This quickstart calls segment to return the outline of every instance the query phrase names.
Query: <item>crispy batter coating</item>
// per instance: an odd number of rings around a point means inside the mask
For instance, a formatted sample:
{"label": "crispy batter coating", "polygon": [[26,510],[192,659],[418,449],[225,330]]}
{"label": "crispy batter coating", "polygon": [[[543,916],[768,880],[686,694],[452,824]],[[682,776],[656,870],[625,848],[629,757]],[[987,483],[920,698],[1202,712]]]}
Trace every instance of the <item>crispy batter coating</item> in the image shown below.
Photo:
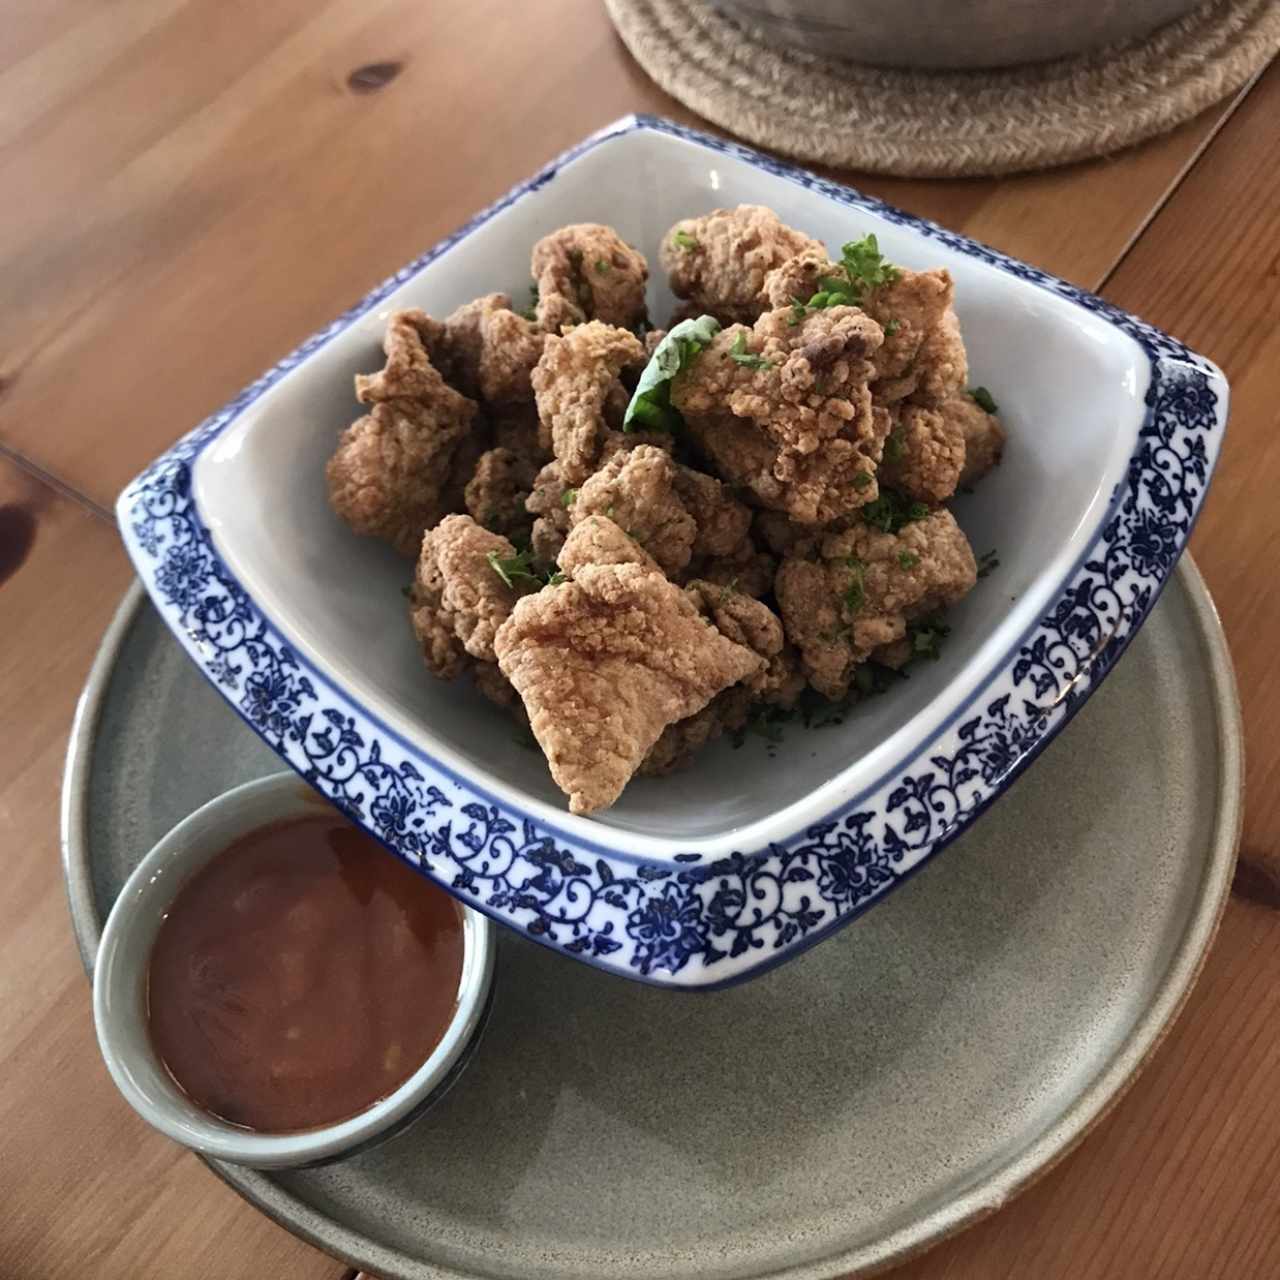
{"label": "crispy batter coating", "polygon": [[782,223],[771,209],[759,205],[741,205],[732,210],[717,209],[706,215],[678,221],[663,238],[660,258],[676,297],[689,301],[691,315],[709,313],[726,322],[752,322],[770,306],[765,286],[768,274],[799,253],[809,251],[827,257],[822,244]]}
{"label": "crispy batter coating", "polygon": [[[875,357],[875,377],[877,381],[903,378],[915,365],[927,337],[940,323],[954,302],[954,282],[949,272],[940,268],[922,272],[900,269],[897,279],[872,291],[865,301],[865,308],[888,332]],[[877,398],[885,399],[877,385]]]}
{"label": "crispy batter coating", "polygon": [[571,812],[585,814],[612,805],[666,726],[699,711],[721,690],[756,672],[763,665],[760,656],[729,640],[704,621],[687,597],[658,573],[635,564],[581,565],[570,581],[520,600],[498,633],[495,646],[501,669],[519,692],[557,785],[569,796]]}
{"label": "crispy batter coating", "polygon": [[723,691],[699,712],[667,727],[644,759],[639,772],[652,775],[667,774],[685,766],[702,746],[745,725],[754,704],[792,707],[806,684],[794,652],[785,641],[780,619],[762,603],[723,585],[698,579],[685,586],[686,595],[722,634],[757,653],[767,663],[741,683]]}
{"label": "crispy batter coating", "polygon": [[644,256],[624,242],[612,227],[590,223],[565,226],[538,241],[532,251],[532,272],[538,291],[537,314],[539,325],[549,334],[558,334],[564,325],[577,325],[592,319],[614,326],[631,329],[646,320],[645,289],[649,270]]}
{"label": "crispy batter coating", "polygon": [[522,544],[528,541],[533,519],[525,505],[532,489],[538,470],[536,459],[528,454],[521,454],[499,446],[480,455],[465,489],[465,504],[468,512],[478,524]]}
{"label": "crispy batter coating", "polygon": [[936,505],[953,496],[960,479],[965,461],[965,441],[962,428],[954,419],[935,410],[909,403],[903,407],[886,442],[879,472],[881,482],[913,499]]}
{"label": "crispy batter coating", "polygon": [[448,382],[470,398],[481,399],[493,407],[528,403],[534,399],[529,377],[541,354],[546,335],[536,325],[512,310],[509,295],[493,292],[456,308],[442,324],[416,312],[430,356]]}
{"label": "crispy batter coating", "polygon": [[534,517],[531,534],[531,543],[534,554],[543,564],[552,564],[558,560],[570,527],[569,502],[572,495],[569,486],[562,480],[559,462],[552,461],[541,468],[535,479],[533,487],[526,501],[526,510]]}
{"label": "crispy batter coating", "polygon": [[600,515],[591,515],[576,523],[565,540],[558,562],[561,571],[571,576],[582,566],[588,564],[636,564],[655,572],[662,572],[657,563],[647,551],[612,520]]}
{"label": "crispy batter coating", "polygon": [[487,559],[492,552],[505,559],[516,553],[509,540],[482,527],[466,515],[449,515],[424,536],[411,595],[411,618],[430,670],[448,678],[460,674],[462,654],[483,662],[495,662],[494,637],[521,593],[505,583]]}
{"label": "crispy batter coating", "polygon": [[676,492],[676,465],[667,453],[648,445],[616,454],[584,482],[569,509],[571,524],[594,515],[607,516],[643,547],[664,573],[671,575],[683,570],[690,560],[698,527]]}
{"label": "crispy batter coating", "polygon": [[947,308],[938,323],[927,335],[919,350],[915,364],[916,384],[908,396],[913,402],[932,407],[940,406],[960,392],[965,386],[968,375],[967,356],[960,330],[958,317],[953,309]]}
{"label": "crispy batter coating", "polygon": [[854,670],[875,651],[905,637],[908,623],[957,602],[976,582],[976,564],[969,543],[949,512],[944,509],[903,527],[898,534],[887,534],[862,523],[825,538],[816,559],[787,556],[778,570],[775,589],[788,639],[798,648],[804,672],[816,690],[835,700],[847,695]]}
{"label": "crispy batter coating", "polygon": [[1001,462],[1006,436],[998,417],[985,411],[967,394],[960,394],[946,401],[939,410],[940,414],[963,434],[965,449],[964,466],[958,483],[963,486],[971,486]]}
{"label": "crispy batter coating", "polygon": [[756,599],[766,596],[772,591],[778,560],[766,550],[758,548],[748,535],[728,555],[700,558],[696,556],[689,568],[689,573],[722,587],[729,586]]}
{"label": "crispy batter coating", "polygon": [[562,336],[550,336],[532,377],[540,418],[550,437],[550,446],[560,466],[561,479],[568,485],[579,485],[595,470],[611,447],[624,444],[605,419],[605,405],[622,369],[644,361],[644,347],[632,332],[594,320],[569,330]]}
{"label": "crispy batter coating", "polygon": [[460,444],[472,431],[477,406],[447,384],[427,356],[420,326],[427,318],[420,312],[401,312],[390,317],[385,342],[388,363],[380,373],[356,377],[356,397],[373,408],[344,432],[326,470],[331,505],[356,533],[384,538],[404,555],[415,555],[424,530],[449,511],[460,496],[451,483],[451,466]]}
{"label": "crispy batter coating", "polygon": [[824,523],[875,499],[878,493],[874,473],[887,423],[875,419],[867,383],[871,367],[868,359],[882,337],[879,327],[857,308],[837,307],[811,313],[797,324],[789,309],[765,313],[750,330],[738,325],[723,331],[672,383],[671,400],[721,475],[749,488],[763,505],[784,511],[803,523]]}
{"label": "crispy batter coating", "polygon": [[667,453],[652,445],[644,444],[613,456],[583,484],[569,510],[572,523],[597,513],[611,517],[644,547],[668,576],[680,574],[695,556],[726,555],[735,550],[745,536],[750,522],[750,512],[715,478],[674,463]]}

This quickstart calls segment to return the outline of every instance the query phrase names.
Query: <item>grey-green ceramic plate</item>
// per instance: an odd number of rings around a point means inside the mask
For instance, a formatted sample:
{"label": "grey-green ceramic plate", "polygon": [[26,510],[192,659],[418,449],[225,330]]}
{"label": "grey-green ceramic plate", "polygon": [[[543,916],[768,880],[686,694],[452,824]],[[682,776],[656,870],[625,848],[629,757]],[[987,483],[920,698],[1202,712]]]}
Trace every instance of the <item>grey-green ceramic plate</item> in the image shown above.
{"label": "grey-green ceramic plate", "polygon": [[[389,1280],[454,1277],[625,1278],[835,1277],[882,1268],[999,1206],[1069,1149],[1123,1092],[1176,1014],[1208,949],[1230,881],[1241,813],[1241,733],[1231,666],[1211,600],[1186,560],[1110,680],[1022,780],[965,836],[887,902],[799,959],[743,987],[691,996],[625,982],[503,933],[491,1023],[466,1075],[423,1124],[378,1149],[320,1171],[269,1174],[214,1166],[246,1198],[302,1237]],[[199,674],[135,588],[107,633],[73,732],[64,796],[65,863],[74,923],[86,964],[91,964],[102,921],[130,868],[170,826],[217,792],[279,766]]]}

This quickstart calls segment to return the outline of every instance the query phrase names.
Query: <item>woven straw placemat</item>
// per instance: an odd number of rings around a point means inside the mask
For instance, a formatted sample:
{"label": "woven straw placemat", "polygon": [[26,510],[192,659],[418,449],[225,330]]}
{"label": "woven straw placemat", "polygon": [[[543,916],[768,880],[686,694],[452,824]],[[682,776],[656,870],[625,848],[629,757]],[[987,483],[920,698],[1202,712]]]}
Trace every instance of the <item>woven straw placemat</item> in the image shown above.
{"label": "woven straw placemat", "polygon": [[631,53],[661,88],[712,122],[753,143],[805,160],[908,177],[989,175],[1053,166],[1113,152],[1173,128],[1241,87],[1280,50],[1280,0],[1212,0],[1142,41],[1035,66],[989,71],[931,72],[871,68],[779,46],[762,32],[731,20],[702,0],[604,0],[614,23]]}

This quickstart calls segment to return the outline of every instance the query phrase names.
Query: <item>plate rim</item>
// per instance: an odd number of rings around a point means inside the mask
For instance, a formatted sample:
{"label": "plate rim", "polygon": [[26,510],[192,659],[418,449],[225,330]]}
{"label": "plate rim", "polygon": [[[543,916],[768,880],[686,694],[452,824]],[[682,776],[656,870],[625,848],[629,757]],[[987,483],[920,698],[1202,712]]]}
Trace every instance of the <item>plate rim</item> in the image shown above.
{"label": "plate rim", "polygon": [[[1244,754],[1242,719],[1234,671],[1218,611],[1190,554],[1179,560],[1174,575],[1186,595],[1203,652],[1213,705],[1219,763],[1216,779],[1217,804],[1197,896],[1169,964],[1145,1010],[1120,1045],[1068,1107],[1025,1148],[947,1202],[884,1235],[819,1259],[749,1273],[753,1280],[856,1280],[897,1266],[998,1210],[1066,1158],[1122,1099],[1157,1050],[1182,1011],[1204,965],[1228,899],[1243,820]],[[147,593],[136,579],[126,592],[103,637],[78,704],[68,746],[61,805],[62,864],[75,937],[88,975],[102,928],[94,896],[87,820],[88,788],[96,733],[121,645]],[[205,1159],[207,1166],[240,1196],[283,1228],[350,1266],[410,1280],[494,1280],[490,1274],[419,1263],[325,1216],[266,1174]]]}
{"label": "plate rim", "polygon": [[[390,278],[149,465],[121,494],[117,510],[126,547],[165,621],[235,710],[279,756],[385,846],[463,900],[542,944],[632,980],[687,990],[711,990],[760,975],[852,922],[940,852],[1009,787],[1099,685],[1142,624],[1190,536],[1216,461],[1226,421],[1230,389],[1219,368],[1178,341],[1080,288],[973,240],[762,153],[652,116],[628,116],[587,137]],[[192,470],[202,452],[264,392],[470,233],[596,147],[639,133],[728,156],[847,207],[868,211],[1096,315],[1143,352],[1149,369],[1145,416],[1126,470],[1076,563],[1056,585],[1052,603],[1002,661],[982,670],[963,700],[939,713],[904,757],[870,783],[846,789],[766,847],[659,855],[629,847],[625,832],[594,838],[490,792],[486,780],[463,775],[380,719],[376,710],[288,643],[280,622],[255,603],[222,558],[193,496]],[[240,689],[231,655],[250,670]],[[768,909],[743,909],[748,901],[768,901]]]}

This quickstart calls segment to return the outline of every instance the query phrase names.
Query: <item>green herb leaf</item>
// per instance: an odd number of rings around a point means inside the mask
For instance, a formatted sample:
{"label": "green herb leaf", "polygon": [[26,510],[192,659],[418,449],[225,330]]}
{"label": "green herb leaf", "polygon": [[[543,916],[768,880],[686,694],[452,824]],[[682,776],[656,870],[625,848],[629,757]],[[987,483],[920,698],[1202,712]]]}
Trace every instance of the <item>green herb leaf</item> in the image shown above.
{"label": "green herb leaf", "polygon": [[544,577],[537,571],[532,562],[532,553],[527,550],[518,551],[512,557],[502,557],[496,549],[488,553],[486,558],[491,568],[509,588],[517,589],[517,583],[533,582],[541,586],[545,581]]}
{"label": "green herb leaf", "polygon": [[895,533],[905,525],[926,518],[931,512],[925,503],[909,502],[895,491],[882,486],[878,498],[859,509],[864,522],[886,533]]}
{"label": "green herb leaf", "polygon": [[704,316],[683,321],[673,327],[660,342],[642,372],[623,419],[623,431],[633,431],[635,421],[650,429],[673,431],[682,425],[682,418],[670,403],[670,385],[677,374],[690,365],[721,330],[720,323],[712,316]]}
{"label": "green herb leaf", "polygon": [[886,260],[880,252],[875,234],[869,234],[858,240],[849,242],[842,246],[842,263],[852,295],[860,301],[866,292],[897,280],[901,274],[900,270]]}
{"label": "green herb leaf", "polygon": [[577,488],[567,488],[563,493],[561,499],[561,505],[566,508],[570,506],[576,501],[579,491]]}
{"label": "green herb leaf", "polygon": [[806,305],[811,309],[823,309],[827,304],[828,296],[828,292],[824,291],[820,291],[813,294]]}
{"label": "green herb leaf", "polygon": [[746,331],[740,331],[729,353],[731,357],[737,364],[756,370],[772,368],[772,363],[763,357],[749,352],[746,346]]}
{"label": "green herb leaf", "polygon": [[903,459],[906,450],[905,427],[897,426],[888,436],[885,443],[883,456],[886,463],[895,464]]}
{"label": "green herb leaf", "polygon": [[968,389],[967,393],[985,412],[995,415],[998,411],[997,406],[989,390],[983,386]]}
{"label": "green herb leaf", "polygon": [[986,577],[999,566],[996,549],[982,555],[978,561],[977,577],[981,579]]}
{"label": "green herb leaf", "polygon": [[842,598],[842,602],[847,612],[855,615],[861,608],[865,601],[865,566],[856,556],[850,556],[846,562],[851,574],[851,581]]}
{"label": "green herb leaf", "polygon": [[602,274],[607,274],[611,269],[610,263],[603,259],[597,259],[594,265],[596,272]]}
{"label": "green herb leaf", "polygon": [[563,572],[557,569],[549,575],[545,584],[552,587],[560,585],[567,581],[567,575]]}
{"label": "green herb leaf", "polygon": [[913,658],[927,658],[935,661],[940,658],[942,642],[949,636],[951,628],[945,624],[942,615],[937,615],[924,620],[909,628],[908,633],[912,643]]}
{"label": "green herb leaf", "polygon": [[692,249],[698,247],[698,242],[696,238],[682,229],[677,229],[672,236],[672,241],[674,245],[683,249]]}
{"label": "green herb leaf", "polygon": [[795,326],[801,323],[804,319],[807,313],[807,309],[804,303],[797,301],[791,306],[791,314],[788,320],[789,326]]}
{"label": "green herb leaf", "polygon": [[886,337],[892,336],[898,332],[901,326],[898,320],[890,318],[883,326],[883,331]]}
{"label": "green herb leaf", "polygon": [[914,567],[919,563],[919,556],[913,552],[905,551],[898,552],[898,562],[905,571]]}
{"label": "green herb leaf", "polygon": [[854,476],[852,482],[855,489],[860,491],[868,487],[872,482],[872,476],[870,472],[864,471],[858,471]]}

